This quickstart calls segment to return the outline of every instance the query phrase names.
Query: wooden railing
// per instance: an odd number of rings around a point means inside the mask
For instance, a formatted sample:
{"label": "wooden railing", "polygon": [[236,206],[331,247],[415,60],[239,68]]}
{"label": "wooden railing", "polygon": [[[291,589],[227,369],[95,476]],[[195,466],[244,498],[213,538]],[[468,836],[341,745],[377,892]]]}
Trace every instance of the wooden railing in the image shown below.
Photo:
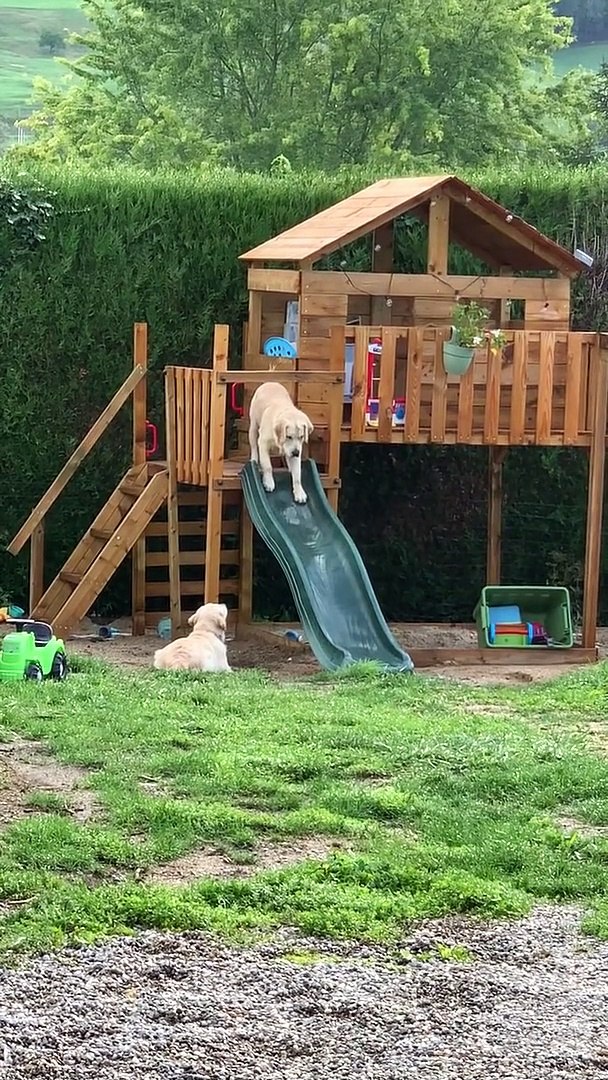
{"label": "wooden railing", "polygon": [[167,367],[165,371],[166,417],[168,440],[173,436],[175,453],[176,482],[206,486],[209,457],[209,443],[211,372],[207,369],[184,367]]}
{"label": "wooden railing", "polygon": [[34,609],[44,592],[44,525],[46,516],[70,480],[127,401],[133,396],[133,464],[144,466],[146,461],[146,408],[147,390],[146,381],[148,361],[147,336],[147,324],[138,323],[134,325],[133,350],[133,369],[127,378],[79,444],[12,540],[6,549],[13,555],[17,555],[31,538],[29,598],[29,611]]}
{"label": "wooden railing", "polygon": [[[416,327],[334,327],[328,353],[345,349],[348,342],[355,342],[352,407],[344,422],[352,441],[463,443],[507,445],[590,445],[601,352],[599,335],[592,333],[505,331],[506,347],[493,353],[488,346],[476,351],[472,367],[462,376],[447,374],[443,364],[443,343],[450,332],[444,329]],[[382,341],[376,374],[377,419],[370,421],[368,402],[368,348],[372,337]],[[396,425],[394,402],[405,400],[405,415]]]}

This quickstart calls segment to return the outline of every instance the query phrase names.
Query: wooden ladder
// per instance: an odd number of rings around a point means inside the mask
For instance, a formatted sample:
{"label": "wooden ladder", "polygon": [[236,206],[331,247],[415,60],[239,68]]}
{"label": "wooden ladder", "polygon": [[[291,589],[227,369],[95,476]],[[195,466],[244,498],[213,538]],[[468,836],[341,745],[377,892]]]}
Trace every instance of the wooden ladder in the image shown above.
{"label": "wooden ladder", "polygon": [[168,496],[168,471],[164,469],[149,474],[147,465],[130,468],[79,543],[31,613],[31,617],[51,623],[57,635],[67,634],[86,614],[123,560],[142,535],[150,521]]}

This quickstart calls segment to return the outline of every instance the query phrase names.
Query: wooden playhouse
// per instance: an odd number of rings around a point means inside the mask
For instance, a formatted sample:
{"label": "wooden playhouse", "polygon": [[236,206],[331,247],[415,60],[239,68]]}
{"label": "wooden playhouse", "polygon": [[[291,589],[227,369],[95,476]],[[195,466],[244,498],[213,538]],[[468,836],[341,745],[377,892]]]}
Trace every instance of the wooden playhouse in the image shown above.
{"label": "wooden playhouse", "polygon": [[[517,652],[517,662],[589,661],[595,659],[608,391],[608,335],[570,331],[570,288],[582,265],[573,254],[453,175],[381,181],[243,254],[250,296],[242,359],[230,358],[228,327],[216,326],[212,368],[166,367],[166,461],[146,458],[146,326],[136,326],[133,372],[8,547],[15,554],[32,539],[30,610],[65,632],[87,612],[126,554],[133,551],[133,625],[135,634],[170,613],[176,631],[201,600],[225,599],[238,615],[238,625],[244,629],[252,619],[252,525],[242,503],[240,472],[247,455],[244,440],[247,400],[257,384],[270,378],[286,384],[316,425],[310,451],[318,463],[330,504],[338,509],[342,442],[488,445],[489,466],[487,583],[500,583],[502,463],[509,446],[578,446],[589,458],[589,474],[582,647],[566,650]],[[44,581],[44,517],[67,481],[132,391],[134,396],[133,465],[53,583]],[[455,304],[476,300],[490,311],[489,324],[504,331],[502,348],[479,347],[466,374],[448,375],[443,362],[443,345],[449,335]],[[426,273],[405,274],[394,271],[394,251],[402,221],[421,220],[427,228]],[[466,659],[450,650],[411,650],[415,664]],[[287,336],[292,340],[296,359],[266,356],[267,339]],[[238,449],[227,450],[231,403],[244,411]],[[466,661],[511,662],[510,650],[468,650]],[[455,274],[461,247],[477,259],[477,274]],[[361,272],[348,269],[337,253],[355,241]]]}

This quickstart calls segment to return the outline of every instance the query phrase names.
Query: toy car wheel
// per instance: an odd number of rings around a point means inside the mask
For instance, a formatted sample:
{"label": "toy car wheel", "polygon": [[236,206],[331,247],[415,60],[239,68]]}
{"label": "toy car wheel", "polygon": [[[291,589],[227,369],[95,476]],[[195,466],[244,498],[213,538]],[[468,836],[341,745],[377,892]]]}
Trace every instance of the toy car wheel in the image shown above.
{"label": "toy car wheel", "polygon": [[54,658],[51,670],[51,675],[53,679],[60,681],[64,680],[68,673],[68,668],[67,659],[64,653],[58,652]]}
{"label": "toy car wheel", "polygon": [[34,662],[27,665],[25,672],[25,679],[28,680],[40,682],[43,680],[43,672],[40,664]]}

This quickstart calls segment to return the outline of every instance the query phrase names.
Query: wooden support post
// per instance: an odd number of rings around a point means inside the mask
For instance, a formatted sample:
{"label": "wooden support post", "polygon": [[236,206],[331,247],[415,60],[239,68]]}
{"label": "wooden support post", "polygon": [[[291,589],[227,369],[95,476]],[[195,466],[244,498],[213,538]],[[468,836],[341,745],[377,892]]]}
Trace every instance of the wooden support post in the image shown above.
{"label": "wooden support post", "polygon": [[[393,222],[389,222],[372,232],[372,272],[377,273],[383,273],[392,274],[394,266],[394,237]],[[392,309],[386,303],[386,296],[372,296],[371,305],[371,325],[390,325]]]}
{"label": "wooden support post", "polygon": [[174,369],[169,369],[165,374],[166,451],[168,472],[167,523],[171,630],[173,639],[179,635],[182,629],[179,533],[179,510],[176,453],[176,401]]}
{"label": "wooden support post", "polygon": [[31,537],[30,558],[29,593],[29,607],[28,614],[32,614],[44,593],[44,518],[36,527]]}
{"label": "wooden support post", "polygon": [[503,472],[503,465],[506,454],[506,447],[489,446],[488,494],[487,543],[486,572],[486,585],[499,585],[501,580],[502,530]]}
{"label": "wooden support post", "polygon": [[[507,328],[511,320],[511,308],[509,299],[504,298],[499,301],[499,327],[504,329]],[[504,277],[513,277],[513,269],[508,266],[501,266],[499,270],[499,276]]]}
{"label": "wooden support post", "polygon": [[599,335],[598,344],[592,348],[592,363],[596,368],[595,400],[592,404],[592,427],[589,468],[583,598],[582,648],[594,648],[596,643],[598,609],[604,488],[608,383],[608,349],[601,349]]}
{"label": "wooden support post", "polygon": [[444,275],[448,273],[449,240],[450,220],[450,200],[446,195],[438,194],[431,199],[429,207],[427,262],[427,270],[429,274]]}
{"label": "wooden support post", "polygon": [[[146,550],[145,533],[135,544],[132,554],[132,636],[145,635]],[[144,466],[146,462],[147,380],[147,375],[138,383],[133,392],[133,443],[132,448],[133,466]],[[133,346],[133,360],[134,368],[140,367],[147,373],[148,361],[148,328],[146,323],[136,323],[134,327]]]}
{"label": "wooden support post", "polygon": [[222,485],[224,468],[227,384],[219,381],[216,375],[228,369],[229,327],[225,325],[215,325],[213,351],[213,366],[211,392],[209,467],[209,479],[206,528],[205,587],[204,597],[205,603],[218,602],[220,585],[221,537],[223,502],[223,492]]}
{"label": "wooden support post", "polygon": [[240,570],[238,624],[246,625],[252,622],[253,612],[252,594],[253,590],[253,525],[243,498],[241,510],[240,549]]}
{"label": "wooden support post", "polygon": [[[341,432],[344,402],[344,382],[329,385],[327,390],[328,404],[328,418],[327,473],[331,480],[339,481],[340,475],[341,441]],[[330,353],[330,373],[344,376],[345,334],[345,326],[336,326],[331,328]],[[327,498],[333,510],[337,513],[338,506],[339,488],[335,486],[327,491]]]}

